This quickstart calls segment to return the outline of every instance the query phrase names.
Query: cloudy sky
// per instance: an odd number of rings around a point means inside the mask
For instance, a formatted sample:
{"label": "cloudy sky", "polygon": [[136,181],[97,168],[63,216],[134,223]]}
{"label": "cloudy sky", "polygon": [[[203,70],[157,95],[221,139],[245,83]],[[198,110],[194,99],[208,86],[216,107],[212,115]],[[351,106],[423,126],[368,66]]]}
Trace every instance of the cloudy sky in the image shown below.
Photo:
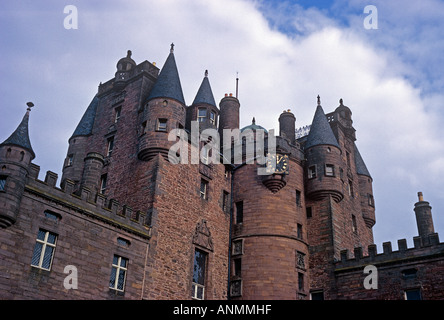
{"label": "cloudy sky", "polygon": [[[297,118],[296,127],[312,123],[318,93],[325,113],[333,111],[341,98],[352,111],[358,146],[373,179],[377,223],[374,228],[375,242],[381,252],[383,241],[391,241],[395,250],[399,239],[406,237],[409,247],[413,246],[412,237],[418,235],[413,208],[420,190],[431,204],[436,231],[444,238],[444,117],[444,2],[436,0],[335,0],[329,1],[177,0],[43,1],[5,0],[0,3],[0,58],[0,71],[3,78],[0,87],[0,140],[4,141],[19,123],[26,109],[26,101],[34,101],[35,107],[31,113],[30,128],[31,141],[36,155],[35,163],[41,166],[40,179],[48,169],[61,175],[62,164],[67,152],[68,141],[83,113],[97,91],[97,86],[114,76],[117,61],[130,49],[137,64],[147,59],[161,68],[173,43],[186,103],[191,105],[206,68],[217,103],[226,93],[235,92],[235,77],[239,74],[239,97],[241,104],[241,126],[249,125],[254,115],[257,123],[268,129],[278,129],[278,118],[283,109],[291,109]],[[78,20],[77,29],[65,29],[65,5],[73,5],[77,8]],[[363,12],[366,5],[375,5],[377,12]]]}

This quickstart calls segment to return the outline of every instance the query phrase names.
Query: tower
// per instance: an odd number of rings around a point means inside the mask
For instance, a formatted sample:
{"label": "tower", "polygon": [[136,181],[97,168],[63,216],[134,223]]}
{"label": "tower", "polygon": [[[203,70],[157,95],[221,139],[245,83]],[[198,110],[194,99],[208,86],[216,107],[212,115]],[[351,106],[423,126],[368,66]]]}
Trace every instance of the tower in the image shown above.
{"label": "tower", "polygon": [[147,99],[142,113],[139,119],[142,134],[139,138],[138,147],[138,158],[145,161],[149,161],[158,154],[161,154],[164,158],[168,159],[168,152],[173,142],[168,141],[168,134],[172,129],[179,128],[184,128],[186,119],[186,107],[174,54],[174,44],[172,44],[169,55]]}
{"label": "tower", "polygon": [[295,142],[295,123],[296,119],[293,113],[292,113],[289,108],[288,110],[284,110],[281,114],[279,118],[279,135],[282,137],[288,139],[293,145]]}
{"label": "tower", "polygon": [[414,209],[416,217],[418,232],[419,236],[421,239],[423,244],[428,244],[428,236],[435,233],[434,228],[432,215],[431,211],[431,207],[428,201],[424,201],[422,192],[418,192],[418,201],[415,205]]}
{"label": "tower", "polygon": [[4,142],[0,144],[0,228],[6,228],[15,223],[18,213],[28,174],[29,166],[35,155],[30,142],[28,130],[29,114],[32,107],[34,106],[32,102],[27,103],[28,108],[21,122],[16,129]]}

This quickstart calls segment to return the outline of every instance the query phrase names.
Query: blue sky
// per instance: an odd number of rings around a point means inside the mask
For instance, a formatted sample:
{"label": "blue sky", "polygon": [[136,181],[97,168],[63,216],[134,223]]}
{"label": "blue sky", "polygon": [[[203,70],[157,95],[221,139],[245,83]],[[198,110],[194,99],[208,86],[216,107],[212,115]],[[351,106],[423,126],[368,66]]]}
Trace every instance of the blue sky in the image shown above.
{"label": "blue sky", "polygon": [[[442,140],[444,133],[444,76],[444,2],[436,0],[410,1],[393,0],[385,1],[343,0],[329,1],[177,0],[87,1],[75,0],[67,2],[6,0],[0,3],[0,56],[2,60],[0,71],[4,78],[0,87],[0,140],[4,141],[19,123],[26,109],[26,101],[33,101],[35,105],[31,113],[30,126],[31,141],[37,157],[34,162],[41,166],[40,179],[48,169],[60,174],[68,146],[67,142],[101,82],[105,82],[114,76],[117,61],[130,49],[137,63],[147,60],[162,66],[169,52],[170,43],[175,42],[175,55],[187,105],[192,103],[206,68],[217,103],[225,93],[234,92],[236,72],[239,72],[239,97],[241,104],[241,126],[249,125],[254,115],[257,123],[268,129],[278,129],[278,118],[283,109],[290,109],[296,114],[296,127],[312,123],[318,93],[325,112],[334,111],[341,97],[352,111],[358,146],[373,178],[377,222],[374,228],[375,242],[381,251],[383,241],[392,241],[395,249],[397,239],[406,238],[410,248],[417,231],[413,208],[419,190],[423,192],[425,200],[430,201],[436,229],[444,238],[444,147]],[[62,11],[66,5],[75,5],[78,10],[78,29],[65,30],[63,22],[67,15]],[[378,30],[364,29],[364,7],[371,4],[378,10]]]}

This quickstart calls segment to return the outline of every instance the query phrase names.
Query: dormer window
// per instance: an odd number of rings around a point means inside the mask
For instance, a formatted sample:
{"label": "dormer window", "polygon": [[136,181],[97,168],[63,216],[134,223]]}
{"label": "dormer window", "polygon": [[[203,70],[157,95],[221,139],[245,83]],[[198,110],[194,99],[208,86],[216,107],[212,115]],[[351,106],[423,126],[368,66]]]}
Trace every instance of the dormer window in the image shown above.
{"label": "dormer window", "polygon": [[197,117],[198,122],[203,122],[207,116],[207,110],[203,108],[199,108],[198,111],[198,119]]}

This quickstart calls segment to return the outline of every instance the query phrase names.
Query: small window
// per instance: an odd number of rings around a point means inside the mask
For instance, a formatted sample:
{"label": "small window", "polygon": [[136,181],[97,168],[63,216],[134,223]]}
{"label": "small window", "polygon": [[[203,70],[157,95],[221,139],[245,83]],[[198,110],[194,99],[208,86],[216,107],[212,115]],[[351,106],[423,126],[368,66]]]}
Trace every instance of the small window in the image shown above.
{"label": "small window", "polygon": [[65,165],[69,166],[72,166],[73,164],[73,156],[74,158],[73,154],[71,154],[67,156],[67,164]]}
{"label": "small window", "polygon": [[191,295],[193,299],[203,300],[205,296],[205,284],[207,257],[207,253],[199,249],[195,249],[194,260],[193,274],[192,283],[192,290]]}
{"label": "small window", "polygon": [[216,125],[216,116],[214,112],[210,112],[210,122],[212,125]]}
{"label": "small window", "polygon": [[303,229],[302,225],[298,223],[297,226],[297,238],[299,239],[303,239]]}
{"label": "small window", "polygon": [[299,291],[303,292],[304,290],[304,274],[300,272],[298,272],[298,287]]}
{"label": "small window", "polygon": [[211,149],[208,144],[204,144],[201,150],[201,159],[202,163],[208,165],[209,163],[209,158],[211,157],[210,152]]}
{"label": "small window", "polygon": [[119,237],[117,239],[117,244],[118,244],[125,247],[129,247],[130,245],[130,241],[126,239]]}
{"label": "small window", "polygon": [[374,206],[374,200],[373,195],[369,194],[368,195],[368,202],[369,206],[375,207]]}
{"label": "small window", "polygon": [[296,203],[297,207],[301,207],[301,191],[297,190],[296,191]]}
{"label": "small window", "polygon": [[357,224],[355,215],[352,215],[352,231],[355,233],[357,233]]}
{"label": "small window", "polygon": [[119,291],[124,291],[126,275],[128,266],[128,259],[125,258],[117,255],[114,255],[113,259],[112,266],[111,274],[109,284],[109,288],[112,289]]}
{"label": "small window", "polygon": [[51,267],[55,249],[56,245],[57,235],[54,233],[41,229],[39,229],[37,236],[36,243],[34,247],[33,255],[32,257],[31,266],[49,271]]}
{"label": "small window", "polygon": [[140,135],[142,135],[146,133],[147,121],[144,121],[141,125],[140,131],[141,129]]}
{"label": "small window", "polygon": [[109,158],[112,154],[114,147],[114,137],[110,137],[109,139],[108,137],[107,144],[107,155]]}
{"label": "small window", "polygon": [[235,258],[237,259],[233,259],[234,269],[233,276],[240,277],[241,277],[242,262],[241,258]]}
{"label": "small window", "polygon": [[61,218],[61,216],[60,215],[50,211],[47,210],[45,211],[44,212],[45,217],[51,220],[55,221],[59,221]]}
{"label": "small window", "polygon": [[208,198],[208,181],[201,179],[200,190],[200,197],[203,199],[207,200]]}
{"label": "small window", "polygon": [[238,224],[243,222],[243,201],[238,201],[240,202],[236,202],[236,223]]}
{"label": "small window", "polygon": [[311,300],[324,300],[324,294],[323,290],[317,290],[319,291],[314,291],[310,293],[310,296]]}
{"label": "small window", "polygon": [[105,194],[107,186],[107,174],[103,174],[101,177],[100,189],[100,193],[103,194]]}
{"label": "small window", "polygon": [[308,169],[308,178],[311,179],[316,177],[316,167],[314,164],[312,167],[311,165]]}
{"label": "small window", "polygon": [[307,207],[306,210],[306,214],[307,218],[312,218],[312,207]]}
{"label": "small window", "polygon": [[401,272],[403,278],[406,279],[413,279],[417,277],[417,271],[419,271],[415,268],[409,268],[411,269],[406,269],[402,271]]}
{"label": "small window", "polygon": [[6,187],[6,184],[7,176],[0,176],[0,191],[5,191]]}
{"label": "small window", "polygon": [[420,289],[419,288],[415,289],[405,290],[405,300],[422,300],[421,293]]}
{"label": "small window", "polygon": [[296,267],[304,270],[306,269],[305,264],[305,254],[301,252],[297,251],[296,252]]}
{"label": "small window", "polygon": [[238,255],[243,254],[243,240],[241,239],[239,240],[234,240],[232,246],[232,254],[234,255]]}
{"label": "small window", "polygon": [[167,130],[167,119],[158,119],[156,129],[158,131],[166,132]]}
{"label": "small window", "polygon": [[347,150],[346,152],[346,158],[347,166],[350,167],[350,154]]}
{"label": "small window", "polygon": [[326,164],[325,167],[325,175],[328,176],[334,176],[334,165],[330,164]]}
{"label": "small window", "polygon": [[349,178],[348,183],[348,192],[350,197],[354,197],[354,194],[353,183]]}
{"label": "small window", "polygon": [[227,213],[229,209],[229,193],[227,191],[223,191],[222,202],[222,208],[223,212]]}
{"label": "small window", "polygon": [[203,122],[207,116],[207,110],[203,108],[199,108],[198,111],[198,119],[197,117],[198,122]]}
{"label": "small window", "polygon": [[117,123],[121,116],[121,106],[117,107],[116,106],[115,111],[114,122]]}

